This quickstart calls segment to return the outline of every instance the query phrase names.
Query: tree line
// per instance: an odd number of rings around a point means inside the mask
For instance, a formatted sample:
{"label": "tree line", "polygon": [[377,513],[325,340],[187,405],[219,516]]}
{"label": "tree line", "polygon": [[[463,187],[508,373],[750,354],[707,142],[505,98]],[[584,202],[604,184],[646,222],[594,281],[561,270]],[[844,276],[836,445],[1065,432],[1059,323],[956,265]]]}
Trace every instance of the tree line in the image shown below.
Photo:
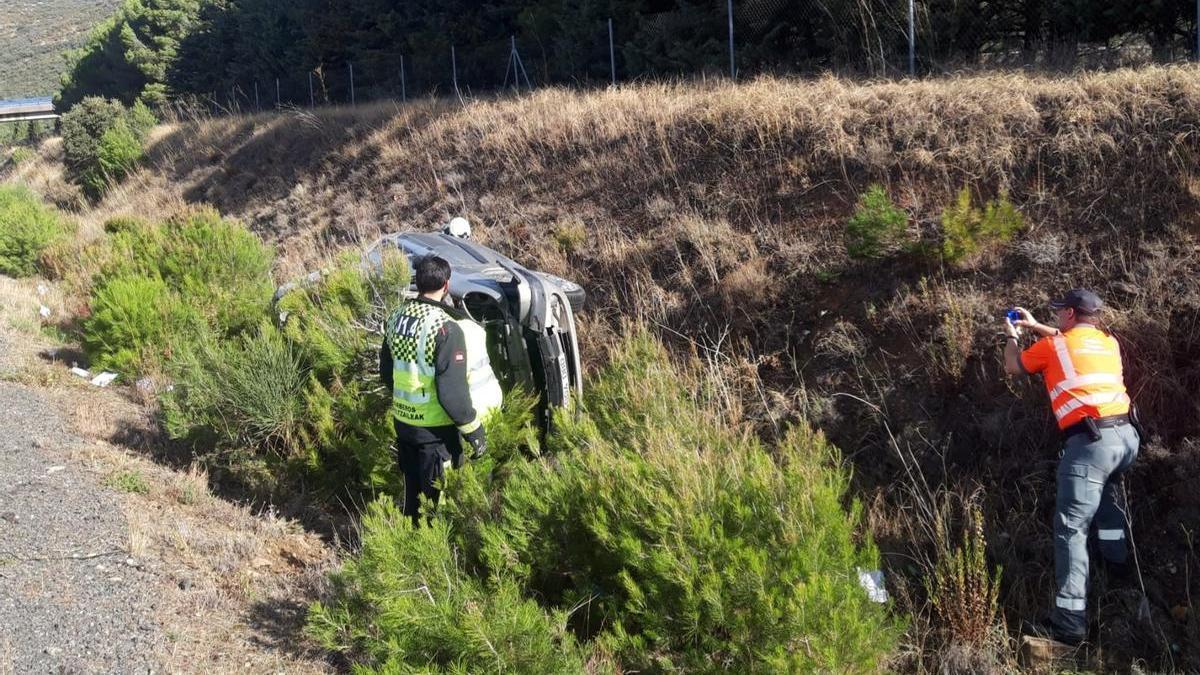
{"label": "tree line", "polygon": [[[96,27],[85,46],[69,54],[58,102],[67,108],[89,94],[158,105],[173,96],[247,92],[252,83],[263,83],[263,101],[274,101],[276,78],[291,101],[308,100],[310,77],[314,101],[346,100],[352,63],[360,92],[394,96],[401,88],[401,60],[407,92],[448,91],[452,80],[451,47],[459,86],[479,91],[501,87],[514,38],[529,76],[537,84],[603,83],[611,77],[608,20],[612,19],[616,76],[623,79],[729,72],[727,0],[403,0],[125,0],[114,15]],[[1082,45],[1107,47],[1135,41],[1160,60],[1190,54],[1197,10],[1191,0],[920,0],[916,3],[918,63],[923,70],[938,70],[991,54],[996,62],[1041,62],[1052,52],[1072,67]],[[908,5],[905,0],[734,0],[735,49],[740,73],[853,70],[873,75],[897,74],[907,67]]]}

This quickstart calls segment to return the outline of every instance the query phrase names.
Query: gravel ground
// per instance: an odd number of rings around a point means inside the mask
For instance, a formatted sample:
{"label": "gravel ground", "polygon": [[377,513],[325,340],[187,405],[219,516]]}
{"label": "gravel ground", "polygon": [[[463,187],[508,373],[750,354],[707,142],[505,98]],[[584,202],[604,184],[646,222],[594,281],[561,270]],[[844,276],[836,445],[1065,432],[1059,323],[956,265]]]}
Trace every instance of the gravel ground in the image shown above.
{"label": "gravel ground", "polygon": [[[128,528],[115,494],[69,460],[69,449],[78,441],[69,435],[49,405],[30,389],[0,381],[0,506],[0,673],[144,673],[156,670],[153,654],[160,635],[154,621],[153,571],[128,555]],[[0,355],[9,351],[4,335],[0,332]]]}

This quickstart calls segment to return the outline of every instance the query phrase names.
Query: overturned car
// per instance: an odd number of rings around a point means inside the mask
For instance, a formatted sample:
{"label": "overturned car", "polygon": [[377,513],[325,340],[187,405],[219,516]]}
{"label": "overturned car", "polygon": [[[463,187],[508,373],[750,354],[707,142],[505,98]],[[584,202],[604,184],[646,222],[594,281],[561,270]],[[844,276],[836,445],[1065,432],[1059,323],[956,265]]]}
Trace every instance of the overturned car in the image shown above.
{"label": "overturned car", "polygon": [[505,392],[521,388],[537,393],[540,399],[538,410],[539,423],[547,429],[552,408],[566,406],[582,391],[582,373],[576,329],[575,314],[582,309],[587,294],[579,285],[556,276],[526,268],[507,257],[469,239],[469,229],[449,227],[445,233],[399,233],[387,235],[375,241],[363,254],[365,266],[378,269],[388,251],[397,250],[406,255],[411,263],[418,257],[433,254],[448,261],[452,269],[449,293],[454,305],[482,325],[486,330],[489,355],[493,369]]}

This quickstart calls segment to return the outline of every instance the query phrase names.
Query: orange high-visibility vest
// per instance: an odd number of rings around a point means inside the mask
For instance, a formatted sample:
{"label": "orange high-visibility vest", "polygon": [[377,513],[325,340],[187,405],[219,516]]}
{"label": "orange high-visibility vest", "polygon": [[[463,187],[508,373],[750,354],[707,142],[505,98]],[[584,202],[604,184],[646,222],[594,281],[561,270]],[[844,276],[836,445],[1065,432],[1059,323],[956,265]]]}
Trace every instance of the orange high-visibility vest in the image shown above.
{"label": "orange high-visibility vest", "polygon": [[1089,417],[1096,418],[1129,413],[1130,403],[1123,380],[1122,365],[1118,342],[1112,337],[1091,325],[1079,325],[1064,333],[1042,338],[1021,354],[1021,365],[1028,374],[1042,373],[1059,429],[1065,429]]}

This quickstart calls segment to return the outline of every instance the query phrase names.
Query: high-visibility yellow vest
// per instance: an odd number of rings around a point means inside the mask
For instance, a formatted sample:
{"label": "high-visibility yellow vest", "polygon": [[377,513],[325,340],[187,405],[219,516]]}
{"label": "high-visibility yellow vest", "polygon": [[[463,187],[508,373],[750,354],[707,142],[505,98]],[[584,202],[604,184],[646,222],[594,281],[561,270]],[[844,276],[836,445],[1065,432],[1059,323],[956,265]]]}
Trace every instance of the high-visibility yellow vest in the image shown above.
{"label": "high-visibility yellow vest", "polygon": [[393,361],[393,415],[399,422],[419,427],[453,426],[454,422],[439,403],[435,378],[435,337],[444,324],[456,320],[448,312],[431,303],[410,301],[400,307],[388,320],[385,337],[388,341]]}
{"label": "high-visibility yellow vest", "polygon": [[486,330],[478,323],[468,318],[457,321],[464,334],[466,347],[467,377],[471,400],[478,419],[486,423],[501,407],[503,396],[500,384],[493,371],[487,349],[487,339]]}

